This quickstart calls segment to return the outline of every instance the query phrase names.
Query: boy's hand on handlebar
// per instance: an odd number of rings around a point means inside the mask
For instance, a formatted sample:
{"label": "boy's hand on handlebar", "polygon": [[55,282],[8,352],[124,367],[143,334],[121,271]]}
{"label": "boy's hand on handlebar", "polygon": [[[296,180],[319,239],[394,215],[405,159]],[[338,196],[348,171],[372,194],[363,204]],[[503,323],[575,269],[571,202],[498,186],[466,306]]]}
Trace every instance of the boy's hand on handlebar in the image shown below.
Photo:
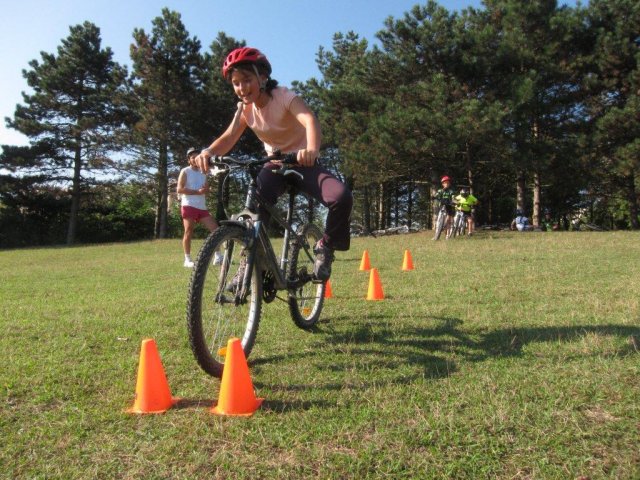
{"label": "boy's hand on handlebar", "polygon": [[307,167],[314,166],[315,162],[319,155],[319,152],[316,150],[307,149],[303,149],[298,151],[297,156],[297,162],[301,165]]}
{"label": "boy's hand on handlebar", "polygon": [[210,151],[207,149],[203,149],[200,154],[196,158],[196,163],[200,171],[206,174],[209,169],[209,160],[212,156]]}

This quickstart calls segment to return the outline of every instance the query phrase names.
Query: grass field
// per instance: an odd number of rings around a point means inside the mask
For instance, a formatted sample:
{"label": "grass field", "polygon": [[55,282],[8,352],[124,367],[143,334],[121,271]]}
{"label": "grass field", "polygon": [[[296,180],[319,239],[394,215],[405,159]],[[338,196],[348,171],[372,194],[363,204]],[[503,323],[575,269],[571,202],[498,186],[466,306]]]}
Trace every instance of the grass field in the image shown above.
{"label": "grass field", "polygon": [[[277,301],[265,307],[257,343],[250,359],[251,376],[264,404],[252,418],[217,417],[208,411],[217,398],[219,382],[199,370],[187,343],[185,308],[190,272],[183,268],[179,240],[97,246],[0,251],[1,388],[0,421],[0,478],[150,478],[325,479],[362,478],[640,479],[640,233],[482,233],[474,238],[432,242],[428,233],[353,240],[351,251],[339,253],[332,279],[333,298],[327,300],[320,326],[312,333],[295,328],[284,303]],[[141,340],[155,338],[173,394],[184,399],[180,406],[161,415],[135,416],[123,412],[133,401]],[[364,248],[379,271],[386,299],[375,302],[365,300],[369,274],[357,271]],[[403,249],[410,249],[416,270],[402,273]]]}

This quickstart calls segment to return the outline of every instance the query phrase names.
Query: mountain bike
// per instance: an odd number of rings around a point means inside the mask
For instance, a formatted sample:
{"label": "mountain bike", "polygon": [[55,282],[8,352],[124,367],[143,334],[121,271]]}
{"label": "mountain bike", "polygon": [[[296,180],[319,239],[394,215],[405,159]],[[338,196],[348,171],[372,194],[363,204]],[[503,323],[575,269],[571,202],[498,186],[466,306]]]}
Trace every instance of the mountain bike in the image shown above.
{"label": "mountain bike", "polygon": [[461,236],[465,235],[468,219],[470,212],[466,212],[461,210],[456,210],[456,213],[454,217],[452,230],[451,231],[451,237]]}
{"label": "mountain bike", "polygon": [[[274,155],[257,160],[245,161],[231,156],[213,157],[212,166],[228,179],[233,171],[246,171],[251,178],[243,210],[229,220],[221,220],[219,228],[207,237],[198,255],[190,281],[187,311],[187,317],[190,345],[197,362],[206,373],[221,378],[223,369],[228,339],[233,337],[240,338],[245,355],[249,356],[256,340],[263,302],[270,303],[277,298],[288,303],[290,315],[298,327],[309,330],[319,321],[324,301],[325,283],[313,277],[314,260],[313,247],[323,235],[317,226],[300,221],[295,213],[295,198],[299,192],[290,184],[288,188],[288,205],[285,218],[274,206],[263,200],[257,191],[257,177],[265,163],[275,160],[282,160],[281,166],[272,173],[286,177],[298,176],[303,178],[304,169],[296,169],[295,154],[283,155]],[[268,211],[273,220],[285,230],[280,259],[276,257],[258,208],[259,206]],[[216,250],[224,257],[220,265],[213,265],[212,260]],[[286,292],[286,298],[278,297],[280,291]]]}
{"label": "mountain bike", "polygon": [[[433,240],[439,240],[439,239],[447,221],[447,206],[441,203],[436,220],[435,229],[435,234]],[[449,238],[451,226],[449,228],[449,232],[446,233],[446,238]]]}

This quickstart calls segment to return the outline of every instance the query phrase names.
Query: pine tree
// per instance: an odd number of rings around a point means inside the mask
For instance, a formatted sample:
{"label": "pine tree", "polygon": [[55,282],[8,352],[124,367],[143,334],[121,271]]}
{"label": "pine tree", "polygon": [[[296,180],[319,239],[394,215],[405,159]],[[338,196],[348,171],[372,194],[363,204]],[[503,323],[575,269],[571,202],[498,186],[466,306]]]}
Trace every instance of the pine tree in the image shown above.
{"label": "pine tree", "polygon": [[196,103],[201,99],[203,60],[200,52],[201,44],[197,38],[191,38],[182,23],[180,14],[164,8],[161,15],[153,20],[151,35],[141,29],[135,29],[133,33],[134,42],[131,46],[131,56],[133,63],[133,96],[132,105],[138,116],[132,130],[132,141],[136,148],[137,166],[147,174],[153,175],[156,192],[156,220],[154,234],[156,238],[166,238],[168,229],[169,172],[172,162],[184,160],[186,150],[195,140],[193,129],[194,120],[202,110]]}
{"label": "pine tree", "polygon": [[41,184],[70,184],[69,192],[71,202],[66,240],[67,244],[75,243],[79,208],[83,192],[94,179],[93,175],[109,168],[112,164],[107,155],[115,147],[113,143],[113,131],[123,123],[126,112],[119,101],[125,84],[126,70],[112,60],[112,52],[110,48],[101,49],[100,29],[89,21],[79,25],[70,27],[70,34],[57,49],[57,54],[41,53],[41,61],[33,60],[29,63],[30,68],[22,73],[33,93],[23,93],[24,105],[17,105],[13,119],[6,119],[8,127],[18,130],[30,139],[30,147],[4,146],[0,165],[21,176],[21,183],[30,178],[32,187]]}
{"label": "pine tree", "polygon": [[[317,112],[323,131],[323,138],[326,155],[335,169],[341,169],[347,184],[356,192],[356,197],[354,217],[362,216],[365,232],[373,230],[372,219],[372,205],[369,201],[369,189],[380,181],[379,175],[384,174],[384,169],[376,168],[381,152],[372,151],[368,128],[378,106],[383,99],[382,92],[377,95],[371,90],[373,77],[370,75],[375,67],[373,54],[368,51],[368,42],[352,32],[346,34],[336,33],[333,39],[332,52],[320,47],[317,63],[323,77],[321,81],[313,79],[302,87],[308,102]],[[364,195],[360,198],[357,191],[362,191]]]}
{"label": "pine tree", "polygon": [[593,0],[588,7],[588,24],[593,37],[593,48],[591,62],[584,73],[585,87],[589,92],[587,106],[593,129],[593,150],[596,154],[595,165],[599,173],[594,182],[606,196],[621,196],[620,201],[625,204],[631,228],[640,229],[640,68],[640,8],[635,0]]}
{"label": "pine tree", "polygon": [[[517,178],[517,208],[525,210],[524,197],[525,180],[530,176],[533,180],[533,223],[538,226],[540,215],[542,175],[554,167],[554,163],[575,161],[579,156],[574,152],[571,156],[572,136],[581,120],[580,111],[576,107],[580,80],[573,75],[570,67],[573,60],[573,43],[572,30],[574,23],[573,11],[566,7],[559,8],[555,0],[488,0],[483,15],[495,49],[495,56],[485,74],[493,90],[509,111],[505,118],[505,134],[514,148],[511,159]],[[558,182],[553,178],[547,178],[548,182]]]}

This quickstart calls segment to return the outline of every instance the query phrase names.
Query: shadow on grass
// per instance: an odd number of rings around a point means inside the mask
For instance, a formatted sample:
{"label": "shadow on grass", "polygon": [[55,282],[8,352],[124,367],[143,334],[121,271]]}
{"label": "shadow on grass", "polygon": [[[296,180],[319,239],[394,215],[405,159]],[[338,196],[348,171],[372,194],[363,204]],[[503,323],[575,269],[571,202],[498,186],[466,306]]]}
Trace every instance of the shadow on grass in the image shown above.
{"label": "shadow on grass", "polygon": [[277,413],[284,413],[290,411],[305,411],[313,409],[334,407],[336,403],[320,400],[285,400],[287,401],[279,400],[273,400],[265,399],[261,406],[261,409]]}
{"label": "shadow on grass", "polygon": [[340,257],[340,262],[361,262],[361,258],[359,257],[346,257],[344,258]]}
{"label": "shadow on grass", "polygon": [[[322,400],[285,400],[287,401],[265,399],[260,408],[260,409],[279,413],[283,413],[289,411],[304,411],[316,408],[328,408],[336,404]],[[217,404],[216,398],[204,399],[181,399],[173,406],[173,410],[209,410]],[[259,388],[264,387],[264,385],[254,384],[255,387]],[[307,391],[310,387],[306,387]]]}
{"label": "shadow on grass", "polygon": [[[463,324],[462,319],[447,317],[425,317],[425,322],[438,322],[434,327],[410,327],[398,328],[376,327],[373,323],[359,324],[355,329],[340,332],[330,331],[324,332],[327,342],[332,343],[359,344],[379,344],[385,347],[380,349],[381,352],[388,351],[393,356],[407,346],[428,352],[457,353],[461,354],[465,360],[480,361],[493,357],[518,356],[523,355],[523,349],[527,344],[544,342],[569,343],[583,338],[587,335],[610,336],[618,337],[626,340],[625,346],[618,349],[615,353],[622,356],[639,352],[640,341],[640,327],[610,324],[602,325],[543,327],[511,327],[477,334],[464,331],[460,328]],[[368,317],[368,320],[389,319],[383,315]],[[333,319],[349,321],[345,316]],[[420,360],[422,355],[416,355],[416,359]],[[398,348],[389,350],[389,346]]]}
{"label": "shadow on grass", "polygon": [[216,402],[216,400],[212,398],[204,399],[199,399],[179,398],[176,404],[173,408],[176,410],[188,409],[192,409],[211,408]]}
{"label": "shadow on grass", "polygon": [[[368,342],[373,337],[377,342],[390,345],[399,349],[405,346],[412,346],[419,350],[459,354],[465,361],[483,361],[490,358],[518,356],[522,356],[524,347],[531,343],[553,342],[558,343],[570,343],[581,339],[590,334],[601,336],[614,336],[626,340],[625,345],[617,349],[614,353],[621,356],[637,353],[640,340],[640,327],[613,324],[593,326],[530,327],[497,329],[486,333],[470,334],[461,330],[462,320],[453,318],[433,318],[442,323],[434,328],[407,328],[393,331],[393,335],[386,336],[391,332],[384,330],[373,336],[360,334],[346,338],[343,334],[334,336],[332,340],[350,342]],[[413,360],[422,361],[421,356],[417,355]]]}
{"label": "shadow on grass", "polygon": [[525,328],[510,328],[492,331],[483,335],[478,345],[485,353],[485,357],[514,356],[522,355],[522,350],[524,346],[530,343],[548,342],[563,343],[568,343],[579,340],[590,334],[601,336],[614,336],[626,340],[625,346],[618,349],[614,354],[622,356],[638,353],[638,342],[640,338],[640,327],[635,327],[623,325],[607,324],[608,325],[588,326],[531,327]]}
{"label": "shadow on grass", "polygon": [[[376,324],[376,320],[389,320],[382,314],[380,318],[368,317],[366,323],[356,322],[346,316],[333,319],[334,325],[345,327],[338,331],[330,324],[320,324],[315,330],[318,339],[306,353],[264,356],[251,362],[252,366],[297,363],[313,370],[322,369],[331,373],[332,381],[323,383],[317,379],[306,384],[259,384],[255,385],[288,394],[309,391],[339,392],[344,389],[362,391],[383,386],[406,385],[424,379],[439,379],[448,377],[458,370],[458,362],[480,362],[494,358],[525,356],[524,347],[529,344],[542,342],[567,343],[579,341],[589,335],[618,337],[626,342],[606,354],[621,356],[637,354],[640,341],[640,327],[619,325],[504,328],[484,332],[464,331],[462,319],[446,317],[424,317],[424,323],[432,325],[423,327]],[[333,403],[324,401],[298,400],[268,402],[268,408],[277,412],[331,407]],[[327,358],[331,359],[331,363],[321,364]],[[585,351],[584,356],[592,355]]]}

